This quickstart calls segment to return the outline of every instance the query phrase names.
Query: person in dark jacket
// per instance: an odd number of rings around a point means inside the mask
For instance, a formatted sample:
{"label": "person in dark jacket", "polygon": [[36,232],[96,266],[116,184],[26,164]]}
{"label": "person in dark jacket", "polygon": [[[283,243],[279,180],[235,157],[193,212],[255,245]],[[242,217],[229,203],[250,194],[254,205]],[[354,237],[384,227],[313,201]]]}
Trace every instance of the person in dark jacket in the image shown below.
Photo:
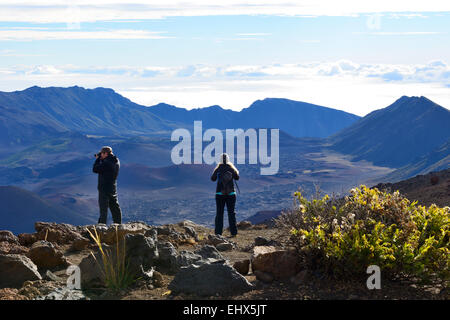
{"label": "person in dark jacket", "polygon": [[215,230],[215,234],[221,235],[223,230],[223,217],[225,204],[227,207],[228,217],[230,232],[232,237],[237,235],[236,219],[235,214],[236,193],[234,187],[234,180],[239,180],[239,172],[230,161],[228,155],[225,153],[221,155],[220,160],[211,177],[212,182],[217,180],[216,195],[215,194],[216,205]]}
{"label": "person in dark jacket", "polygon": [[121,224],[122,214],[120,206],[118,202],[117,189],[117,179],[120,167],[120,161],[113,153],[111,147],[106,146],[102,148],[100,152],[96,155],[96,159],[93,168],[93,172],[98,174],[98,186],[99,198],[98,198],[100,213],[98,223],[106,224],[107,222],[108,207],[111,211],[114,223]]}

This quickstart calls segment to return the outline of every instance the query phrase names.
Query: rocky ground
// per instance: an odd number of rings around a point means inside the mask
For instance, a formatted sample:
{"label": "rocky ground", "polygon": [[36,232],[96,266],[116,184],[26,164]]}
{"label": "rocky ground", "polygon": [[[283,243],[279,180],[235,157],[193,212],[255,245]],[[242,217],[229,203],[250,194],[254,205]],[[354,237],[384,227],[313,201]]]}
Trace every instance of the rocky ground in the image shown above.
{"label": "rocky ground", "polygon": [[[449,299],[448,290],[438,285],[423,286],[404,280],[393,281],[383,280],[381,290],[367,290],[364,274],[361,279],[340,281],[328,279],[317,271],[305,271],[288,245],[288,234],[280,229],[244,222],[240,222],[238,236],[231,238],[226,230],[222,237],[213,235],[213,230],[189,221],[184,221],[180,223],[155,227],[138,222],[121,225],[117,228],[102,226],[96,228],[105,249],[116,253],[116,243],[119,239],[119,250],[125,244],[130,270],[138,275],[138,279],[128,289],[116,290],[104,288],[100,269],[91,252],[102,262],[96,246],[86,229],[94,231],[94,226],[79,227],[61,224],[36,223],[36,233],[15,235],[7,231],[0,231],[0,299],[26,300],[31,299],[120,299],[131,300],[180,299],[391,299]],[[67,268],[71,265],[80,266],[82,290],[67,289]]]}

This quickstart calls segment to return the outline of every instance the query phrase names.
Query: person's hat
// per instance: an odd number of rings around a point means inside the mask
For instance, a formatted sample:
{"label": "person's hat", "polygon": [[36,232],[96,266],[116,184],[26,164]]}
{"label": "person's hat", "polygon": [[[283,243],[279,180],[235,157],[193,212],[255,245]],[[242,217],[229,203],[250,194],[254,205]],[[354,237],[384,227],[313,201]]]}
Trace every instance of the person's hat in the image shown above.
{"label": "person's hat", "polygon": [[112,148],[108,146],[103,146],[100,151],[100,153],[106,152],[104,153],[112,154]]}

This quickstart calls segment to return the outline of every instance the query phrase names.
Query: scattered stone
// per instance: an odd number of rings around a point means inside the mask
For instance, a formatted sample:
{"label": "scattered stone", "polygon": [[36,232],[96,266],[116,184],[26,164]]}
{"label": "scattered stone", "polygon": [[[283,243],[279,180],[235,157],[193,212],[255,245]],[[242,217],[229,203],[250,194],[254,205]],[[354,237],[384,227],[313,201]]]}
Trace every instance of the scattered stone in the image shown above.
{"label": "scattered stone", "polygon": [[[253,257],[252,262],[251,260],[253,273],[258,270],[269,273],[276,279],[282,279],[289,278],[297,274],[300,270],[300,264],[297,256],[294,251],[282,250],[277,250],[273,251],[269,251],[264,253],[260,253]],[[269,247],[254,247],[257,248],[271,248]]]}
{"label": "scattered stone", "polygon": [[25,296],[18,293],[18,289],[12,288],[2,288],[4,289],[0,289],[0,300],[27,300],[29,299]]}
{"label": "scattered stone", "polygon": [[228,243],[220,243],[216,245],[217,250],[220,251],[229,251],[233,249],[233,245],[234,244],[226,242]]}
{"label": "scattered stone", "polygon": [[153,282],[152,282],[155,287],[159,288],[164,286],[164,281],[163,277],[161,273],[157,271],[154,271],[153,274]]}
{"label": "scattered stone", "polygon": [[224,259],[222,255],[220,253],[214,246],[210,245],[205,245],[199,249],[195,250],[194,253],[199,254],[203,259],[212,258],[217,259],[219,260]]}
{"label": "scattered stone", "polygon": [[269,273],[258,270],[254,271],[253,272],[253,273],[256,277],[259,280],[263,282],[268,283],[272,282],[274,279],[273,275]]}
{"label": "scattered stone", "polygon": [[252,223],[249,221],[242,221],[238,223],[237,226],[238,229],[243,230],[250,229],[252,227]]}
{"label": "scattered stone", "polygon": [[220,296],[230,296],[253,290],[253,285],[248,282],[245,277],[238,273],[234,268],[227,264],[223,260],[221,261],[209,262],[198,265],[192,265],[182,268],[175,276],[169,287],[170,290],[175,293],[179,293],[196,294],[202,296],[210,296],[218,294]]}
{"label": "scattered stone", "polygon": [[23,283],[28,280],[38,280],[42,278],[37,269],[37,267],[30,259],[25,256],[16,254],[10,254],[8,255],[0,255],[0,288],[6,288],[4,287],[14,288],[18,288],[22,287]]}
{"label": "scattered stone", "polygon": [[27,257],[31,259],[39,268],[51,268],[59,266],[67,266],[68,264],[67,259],[63,255],[61,251],[55,248],[53,244],[47,241],[38,241],[33,244],[31,248],[27,254]]}
{"label": "scattered stone", "polygon": [[158,233],[156,228],[152,228],[150,229],[146,231],[145,231],[144,235],[145,237],[149,237],[153,239],[156,243],[157,239],[158,241],[157,237]]}
{"label": "scattered stone", "polygon": [[202,227],[201,225],[197,224],[190,220],[185,220],[181,222],[178,225],[182,227],[190,227],[196,229],[194,228]]}
{"label": "scattered stone", "polygon": [[1,241],[0,244],[0,254],[23,254],[27,253],[29,249],[27,247],[21,246],[21,245],[5,241]]}
{"label": "scattered stone", "polygon": [[208,239],[207,243],[213,245],[213,246],[217,246],[217,245],[222,243],[226,243],[228,242],[226,238],[221,235],[208,235]]}
{"label": "scattered stone", "polygon": [[198,238],[197,232],[196,232],[194,228],[189,226],[185,226],[184,229],[187,235],[197,240]]}
{"label": "scattered stone", "polygon": [[20,245],[25,246],[30,246],[35,242],[37,241],[36,234],[24,233],[22,233],[18,235],[18,238]]}
{"label": "scattered stone", "polygon": [[18,239],[11,231],[5,230],[0,230],[0,242],[4,242],[3,241],[19,245],[19,243]]}
{"label": "scattered stone", "polygon": [[257,246],[264,246],[268,244],[269,240],[263,237],[259,236],[257,237],[256,237],[254,241],[256,247]]}
{"label": "scattered stone", "polygon": [[236,261],[233,265],[233,266],[239,273],[243,275],[247,275],[249,272],[250,263],[250,259],[246,259],[241,261]]}

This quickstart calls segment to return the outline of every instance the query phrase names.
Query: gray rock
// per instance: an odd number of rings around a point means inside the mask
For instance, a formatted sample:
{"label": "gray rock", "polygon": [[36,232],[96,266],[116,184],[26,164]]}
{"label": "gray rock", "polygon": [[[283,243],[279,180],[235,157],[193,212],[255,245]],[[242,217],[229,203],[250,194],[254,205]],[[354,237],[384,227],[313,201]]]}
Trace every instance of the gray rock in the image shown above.
{"label": "gray rock", "polygon": [[159,258],[159,253],[155,242],[151,237],[146,237],[142,234],[125,234],[125,240],[126,256],[128,260],[130,271],[137,274],[141,272],[141,265],[145,271],[155,265],[155,262]]}
{"label": "gray rock", "polygon": [[220,251],[228,251],[233,249],[233,244],[231,243],[220,243],[216,245],[217,250]]}
{"label": "gray rock", "polygon": [[200,265],[192,265],[182,268],[175,276],[169,287],[170,290],[175,293],[181,293],[196,294],[200,296],[211,296],[217,294],[221,296],[230,296],[253,290],[253,285],[248,282],[245,277],[238,273],[234,268],[227,264],[223,261],[218,261],[203,263]]}
{"label": "gray rock", "polygon": [[191,265],[200,261],[204,259],[201,255],[188,251],[181,251],[177,257],[177,267],[178,269],[182,267]]}
{"label": "gray rock", "polygon": [[91,254],[82,259],[79,265],[80,270],[81,274],[81,281],[82,287],[89,287],[92,282],[102,281],[104,280],[102,271],[103,265],[101,254],[98,251],[95,255]]}
{"label": "gray rock", "polygon": [[158,241],[157,237],[158,233],[156,228],[152,228],[148,230],[147,230],[144,234],[145,237],[149,237],[153,239],[156,243],[157,239]]}
{"label": "gray rock", "polygon": [[0,288],[18,288],[22,287],[23,283],[28,280],[32,281],[37,280],[41,280],[42,278],[37,269],[37,266],[28,258],[22,255],[14,254],[7,255],[0,255]]}
{"label": "gray rock", "polygon": [[176,249],[171,242],[157,242],[157,248],[159,253],[159,257],[156,263],[157,269],[166,272],[171,273],[175,273],[178,269],[177,259],[178,253]]}
{"label": "gray rock", "polygon": [[221,235],[208,235],[208,244],[210,244],[214,246],[216,246],[221,243],[228,243],[228,240],[224,237]]}
{"label": "gray rock", "polygon": [[268,244],[269,240],[263,237],[259,236],[257,237],[256,237],[254,241],[256,247],[257,246],[264,246]]}
{"label": "gray rock", "polygon": [[222,255],[220,253],[214,246],[210,245],[205,245],[199,249],[198,249],[193,252],[201,256],[202,256],[203,259],[212,258],[217,259],[219,260],[224,259]]}
{"label": "gray rock", "polygon": [[198,239],[198,237],[197,233],[193,227],[189,226],[185,226],[184,229],[187,235],[195,239]]}

